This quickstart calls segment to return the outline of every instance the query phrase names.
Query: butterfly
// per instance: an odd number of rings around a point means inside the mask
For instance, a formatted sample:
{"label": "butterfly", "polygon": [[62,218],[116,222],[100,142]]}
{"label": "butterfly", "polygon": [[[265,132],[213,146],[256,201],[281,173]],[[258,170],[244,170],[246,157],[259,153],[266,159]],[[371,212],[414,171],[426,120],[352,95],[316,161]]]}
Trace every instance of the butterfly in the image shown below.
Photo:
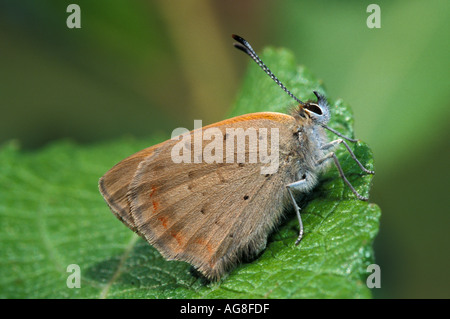
{"label": "butterfly", "polygon": [[[247,41],[240,36],[234,35],[235,47],[245,52],[288,94],[299,103],[290,114],[271,112],[261,112],[242,115],[187,132],[171,139],[140,151],[115,165],[99,180],[99,189],[113,213],[128,227],[154,246],[166,260],[177,260],[189,263],[209,280],[219,280],[241,261],[243,257],[253,257],[265,249],[268,236],[279,223],[286,207],[294,207],[299,223],[299,233],[296,244],[300,243],[304,231],[299,207],[295,199],[295,193],[307,193],[317,185],[319,176],[334,162],[342,178],[358,199],[368,200],[357,192],[347,179],[333,150],[339,145],[344,145],[354,160],[365,173],[375,174],[360,163],[345,140],[352,142],[357,141],[344,136],[327,125],[330,118],[329,106],[325,97],[314,91],[318,101],[302,102],[289,91],[261,60]],[[326,129],[341,137],[332,141],[327,140]],[[263,146],[277,146],[262,154]]]}

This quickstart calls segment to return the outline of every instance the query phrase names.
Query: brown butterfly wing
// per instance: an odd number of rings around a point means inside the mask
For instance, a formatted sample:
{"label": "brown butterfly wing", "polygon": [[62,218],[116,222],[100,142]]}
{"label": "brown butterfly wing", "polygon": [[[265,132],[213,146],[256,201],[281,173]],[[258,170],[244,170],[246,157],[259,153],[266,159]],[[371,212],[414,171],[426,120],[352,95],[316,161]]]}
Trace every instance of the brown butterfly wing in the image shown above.
{"label": "brown butterfly wing", "polygon": [[153,155],[154,151],[159,148],[162,144],[158,144],[140,151],[135,154],[128,157],[117,164],[106,173],[99,181],[99,189],[101,193],[111,210],[116,216],[120,220],[132,230],[137,231],[130,213],[130,209],[127,196],[129,189],[129,185],[133,178],[137,170],[138,165],[146,158]]}
{"label": "brown butterfly wing", "polygon": [[[213,279],[219,278],[245,255],[253,255],[264,249],[269,231],[278,223],[286,196],[285,185],[295,179],[296,169],[291,150],[297,145],[294,135],[295,120],[287,115],[275,113],[258,113],[243,116],[221,122],[214,125],[225,135],[225,128],[245,128],[253,127],[278,128],[280,136],[280,161],[278,171],[274,174],[261,174],[261,163],[210,163],[174,163],[171,158],[171,150],[177,141],[170,140],[152,150],[152,154],[140,162],[129,186],[128,200],[131,211],[130,225],[151,244],[155,246],[166,259],[185,261],[193,265],[208,278]],[[204,142],[203,147],[208,144]]]}

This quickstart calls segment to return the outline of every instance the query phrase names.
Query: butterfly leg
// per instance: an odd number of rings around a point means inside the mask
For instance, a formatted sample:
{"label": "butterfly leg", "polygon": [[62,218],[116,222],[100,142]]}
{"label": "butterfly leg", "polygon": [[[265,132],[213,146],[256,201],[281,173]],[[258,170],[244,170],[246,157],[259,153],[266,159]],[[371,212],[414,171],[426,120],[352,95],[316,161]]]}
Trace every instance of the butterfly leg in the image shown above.
{"label": "butterfly leg", "polygon": [[359,199],[363,201],[368,201],[368,198],[367,198],[363,196],[358,193],[347,179],[344,173],[337,157],[334,152],[330,152],[320,160],[317,163],[317,165],[321,165],[323,163],[327,160],[332,158],[339,172],[340,176],[356,196]]}
{"label": "butterfly leg", "polygon": [[358,165],[363,171],[369,174],[373,174],[376,172],[367,169],[364,167],[356,157],[352,151],[347,143],[342,139],[338,139],[333,141],[322,146],[321,150],[326,150],[331,149],[339,145],[339,144],[343,144],[346,148],[352,158]]}
{"label": "butterfly leg", "polygon": [[292,202],[298,218],[299,224],[299,229],[300,227],[298,239],[296,240],[295,245],[298,245],[302,239],[304,230],[303,229],[303,225],[300,213],[300,208],[297,203],[293,195],[292,190],[292,189],[296,189],[300,190],[304,189],[307,184],[307,183],[306,179],[303,179],[296,182],[286,185],[288,192]]}

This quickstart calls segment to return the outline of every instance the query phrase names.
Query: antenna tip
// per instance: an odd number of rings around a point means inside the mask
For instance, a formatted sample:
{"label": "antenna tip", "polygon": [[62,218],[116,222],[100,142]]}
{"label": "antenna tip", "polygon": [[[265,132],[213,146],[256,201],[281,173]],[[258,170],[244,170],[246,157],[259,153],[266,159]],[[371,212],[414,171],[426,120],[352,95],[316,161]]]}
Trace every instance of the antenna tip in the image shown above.
{"label": "antenna tip", "polygon": [[232,38],[240,43],[245,46],[250,47],[250,44],[245,39],[238,35],[234,34],[232,34]]}

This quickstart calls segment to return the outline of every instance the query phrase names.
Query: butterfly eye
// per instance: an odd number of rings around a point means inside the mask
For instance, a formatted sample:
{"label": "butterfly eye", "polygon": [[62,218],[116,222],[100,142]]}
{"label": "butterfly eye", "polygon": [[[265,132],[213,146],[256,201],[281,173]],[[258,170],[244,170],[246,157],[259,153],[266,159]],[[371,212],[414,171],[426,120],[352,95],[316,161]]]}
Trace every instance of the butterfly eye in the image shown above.
{"label": "butterfly eye", "polygon": [[317,104],[311,103],[307,103],[305,106],[306,109],[318,115],[322,115],[323,114],[322,110]]}

